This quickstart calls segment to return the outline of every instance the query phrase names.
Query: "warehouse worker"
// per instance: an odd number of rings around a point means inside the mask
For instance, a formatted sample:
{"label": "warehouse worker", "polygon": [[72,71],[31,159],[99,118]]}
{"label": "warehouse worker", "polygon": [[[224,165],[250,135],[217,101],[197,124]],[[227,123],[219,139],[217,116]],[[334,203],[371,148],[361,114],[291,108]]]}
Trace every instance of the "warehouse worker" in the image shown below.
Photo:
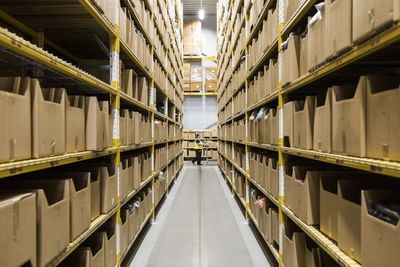
{"label": "warehouse worker", "polygon": [[197,165],[202,165],[201,162],[201,158],[203,146],[203,143],[199,137],[199,133],[196,133],[195,138],[195,142],[194,147],[196,154],[196,158],[192,160],[193,165],[196,160],[197,160]]}

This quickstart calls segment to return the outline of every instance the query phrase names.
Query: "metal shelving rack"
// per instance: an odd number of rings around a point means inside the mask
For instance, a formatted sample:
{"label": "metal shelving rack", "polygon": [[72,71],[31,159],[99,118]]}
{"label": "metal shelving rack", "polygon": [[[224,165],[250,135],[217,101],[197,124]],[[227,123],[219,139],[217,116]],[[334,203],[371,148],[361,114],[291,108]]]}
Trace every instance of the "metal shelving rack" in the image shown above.
{"label": "metal shelving rack", "polygon": [[[322,152],[285,147],[283,141],[283,106],[288,100],[288,95],[311,84],[317,83],[335,73],[340,71],[353,64],[363,60],[368,56],[381,52],[400,41],[400,22],[397,22],[360,44],[353,45],[350,50],[327,62],[294,81],[286,87],[282,87],[282,52],[281,47],[282,41],[307,15],[310,10],[318,1],[314,0],[304,0],[285,25],[283,15],[285,10],[283,0],[267,0],[252,30],[248,33],[248,15],[253,2],[248,0],[229,0],[227,6],[217,5],[223,10],[219,10],[217,43],[219,44],[218,55],[218,92],[217,102],[219,107],[218,113],[225,109],[225,121],[219,121],[218,131],[228,123],[233,123],[240,118],[245,118],[245,140],[233,140],[227,138],[227,127],[224,127],[223,136],[219,137],[220,142],[225,144],[225,152],[219,148],[219,153],[223,159],[232,165],[232,175],[228,175],[220,168],[232,188],[232,193],[237,195],[245,210],[245,220],[251,219],[258,229],[258,224],[249,207],[249,183],[257,188],[279,208],[279,251],[269,246],[279,265],[283,267],[283,240],[284,222],[289,218],[294,222],[322,249],[336,261],[340,266],[362,266],[339,249],[337,245],[320,232],[317,228],[307,225],[297,217],[285,206],[284,191],[284,167],[285,157],[294,156],[351,168],[385,175],[400,178],[400,163],[391,161],[347,156]],[[275,198],[252,178],[249,171],[249,147],[278,152],[279,180],[279,199]],[[271,102],[278,103],[279,137],[278,145],[260,144],[248,141],[248,131],[249,113]],[[279,73],[278,91],[267,96],[248,107],[247,95],[249,79],[253,77],[259,67],[263,65],[274,53],[278,55]],[[252,69],[248,70],[248,47],[260,28],[265,17],[274,3],[278,3],[279,11],[278,15],[279,21],[278,34],[264,53],[260,55]],[[239,62],[234,62],[235,48],[238,42],[239,32],[235,33],[233,27],[237,18],[236,14],[243,5],[245,10],[245,19],[241,23],[240,30],[245,30],[245,46],[243,50],[235,53],[240,53]],[[241,57],[244,57],[245,71],[245,77],[238,88],[233,88],[232,96],[226,96],[226,101],[222,102],[221,96],[227,92],[227,87],[235,72],[239,67]],[[234,115],[233,97],[241,88],[245,88],[245,109]],[[235,163],[235,155],[234,150],[235,144],[245,145],[246,155],[246,165],[244,170]],[[235,172],[239,173],[246,178],[246,199],[241,198],[235,191]],[[228,159],[227,143],[232,143],[232,158]],[[232,113],[227,109],[228,102],[232,102]],[[231,40],[231,47],[227,46]],[[259,229],[260,234],[265,238],[263,234]],[[232,137],[234,132],[232,127]],[[224,75],[228,75],[227,79]]]}
{"label": "metal shelving rack", "polygon": [[[175,144],[183,139],[177,137],[177,128],[182,131],[183,82],[182,75],[183,62],[181,49],[177,49],[182,40],[177,40],[174,31],[169,31],[173,21],[168,15],[164,20],[165,32],[173,32],[172,40],[175,46],[169,46],[169,41],[163,39],[157,23],[154,23],[160,36],[166,52],[165,63],[169,58],[173,62],[171,54],[175,55],[175,63],[171,65],[171,69],[167,69],[167,65],[162,63],[159,55],[155,53],[154,44],[155,35],[151,36],[147,33],[133,9],[132,3],[128,0],[121,0],[133,14],[133,18],[141,33],[151,45],[152,67],[149,71],[140,61],[124,41],[120,40],[119,23],[119,16],[120,0],[113,0],[114,6],[114,21],[110,22],[89,0],[76,0],[76,3],[70,3],[78,10],[87,17],[83,23],[90,23],[106,34],[110,41],[110,84],[105,83],[68,62],[41,48],[45,44],[59,54],[75,61],[79,59],[55,43],[44,37],[43,33],[36,32],[27,25],[9,15],[4,10],[0,11],[0,19],[15,29],[38,41],[37,45],[0,26],[0,48],[20,63],[32,65],[41,70],[48,71],[58,79],[62,81],[73,81],[81,92],[93,95],[109,95],[111,100],[113,123],[112,146],[102,151],[84,151],[37,159],[32,159],[0,164],[0,178],[7,178],[20,174],[32,172],[106,156],[111,156],[115,164],[119,165],[121,152],[130,151],[147,147],[151,148],[152,154],[152,173],[150,177],[140,184],[139,188],[129,193],[125,200],[120,199],[121,186],[119,168],[117,168],[118,194],[117,206],[106,214],[102,214],[91,223],[89,228],[70,244],[47,265],[54,266],[59,264],[92,234],[111,217],[115,217],[116,227],[116,266],[120,266],[125,255],[121,255],[120,248],[120,212],[121,206],[131,199],[143,188],[152,182],[153,188],[152,209],[142,224],[138,233],[129,246],[130,248],[150,218],[155,221],[155,210],[158,204],[154,203],[154,185],[155,177],[164,169],[168,170],[168,165],[174,161],[182,158],[182,148],[178,154],[172,156],[167,163],[158,170],[154,170],[154,147],[157,145],[166,144],[168,160],[168,144],[172,142]],[[151,142],[134,145],[120,146],[119,123],[120,105],[127,105],[151,114],[152,134]],[[146,105],[131,97],[121,91],[120,74],[120,58],[121,48],[136,68],[150,80],[150,105]],[[155,141],[154,130],[154,122],[155,118],[174,125],[174,136],[168,137],[168,126],[166,132],[167,139],[163,141]],[[165,74],[165,79],[173,84],[173,96],[168,96],[168,81],[167,88],[162,88],[154,81],[154,60],[158,60]],[[165,112],[163,114],[157,110],[153,101],[153,96],[156,90],[164,96]],[[176,178],[183,165],[181,164],[170,181],[167,173],[167,189],[163,196],[168,193],[168,189]],[[149,0],[144,0],[145,6],[150,12],[152,21],[154,22],[154,15],[153,7]],[[173,105],[173,114],[168,114],[168,103]],[[159,3],[168,5],[168,1],[164,2],[160,0]],[[79,22],[79,18],[74,18]]]}

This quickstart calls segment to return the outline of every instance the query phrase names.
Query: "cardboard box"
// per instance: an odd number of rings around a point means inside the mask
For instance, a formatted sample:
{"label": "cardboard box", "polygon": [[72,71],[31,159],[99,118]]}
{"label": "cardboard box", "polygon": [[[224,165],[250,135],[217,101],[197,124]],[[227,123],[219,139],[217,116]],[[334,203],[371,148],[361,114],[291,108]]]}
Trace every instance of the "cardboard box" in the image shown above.
{"label": "cardboard box", "polygon": [[284,223],[283,244],[283,262],[284,266],[305,266],[305,234],[298,228],[294,222],[288,220]]}
{"label": "cardboard box", "polygon": [[129,160],[125,158],[122,158],[120,164],[119,168],[120,170],[120,189],[121,187],[120,194],[120,199],[123,200],[126,198],[131,189],[129,186],[129,180],[131,176],[132,168],[133,167],[129,164]]}
{"label": "cardboard box", "polygon": [[208,82],[212,82],[216,83],[217,81],[217,68],[213,67],[206,67],[205,70],[205,77],[206,83]]}
{"label": "cardboard box", "polygon": [[279,170],[278,161],[278,156],[274,154],[271,154],[270,158],[269,156],[269,162],[268,169],[269,167],[270,187],[270,191],[271,195],[278,199],[279,195],[279,185],[278,168]]}
{"label": "cardboard box", "polygon": [[[326,21],[325,15],[324,8],[322,8],[321,16],[321,20],[316,20],[309,18],[308,29],[308,66],[310,70],[314,68],[323,63],[325,59],[325,45],[326,41],[325,36],[325,19]],[[310,23],[314,21],[314,25]],[[314,15],[318,17],[318,14]]]}
{"label": "cardboard box", "polygon": [[294,146],[293,145],[293,139],[294,135],[293,130],[293,124],[294,106],[294,102],[292,101],[293,102],[288,102],[284,104],[283,109],[283,127],[284,145],[290,147]]}
{"label": "cardboard box", "polygon": [[100,230],[103,234],[105,233],[104,257],[105,265],[103,266],[110,267],[115,266],[116,262],[116,223],[114,218],[111,218],[101,226]]}
{"label": "cardboard box", "polygon": [[287,49],[283,50],[282,57],[282,65],[283,71],[282,84],[283,86],[294,81],[299,78],[300,72],[300,35],[289,35],[288,39],[286,40],[287,44]]}
{"label": "cardboard box", "polygon": [[98,168],[92,168],[90,171],[90,197],[91,199],[90,203],[91,217],[91,221],[92,221],[97,218],[100,214],[101,192],[100,194],[101,188],[100,182],[101,178],[100,169]]}
{"label": "cardboard box", "polygon": [[306,149],[313,149],[313,138],[314,118],[315,100],[314,96],[307,96],[305,100],[294,101],[293,127],[293,132],[294,136],[292,143],[293,147],[297,148]]}
{"label": "cardboard box", "polygon": [[126,209],[122,209],[121,212],[121,218],[120,216],[121,221],[121,225],[120,230],[121,228],[120,235],[120,251],[122,255],[125,253],[128,247],[129,243],[129,211]]}
{"label": "cardboard box", "polygon": [[139,124],[140,120],[140,116],[138,112],[132,111],[128,111],[127,124],[127,144],[130,145],[135,144],[139,144],[140,129]]}
{"label": "cardboard box", "polygon": [[105,254],[107,253],[106,248],[106,238],[104,232],[95,232],[82,244],[80,249],[84,251],[85,258],[87,258],[87,254],[90,262],[89,266],[106,266],[105,261]]}
{"label": "cardboard box", "polygon": [[149,86],[146,77],[141,76],[143,77],[138,77],[138,86],[137,90],[138,100],[146,105],[148,105],[149,101],[149,97],[148,94]]}
{"label": "cardboard box", "polygon": [[[11,181],[5,181],[2,188],[8,190],[8,192],[32,192],[36,193],[36,212],[37,248],[37,266],[42,267],[48,263],[64,249],[68,244],[70,240],[70,207],[69,184],[69,179],[34,179],[30,178],[22,180],[18,183]],[[28,235],[29,239],[32,236]]]}
{"label": "cardboard box", "polygon": [[41,88],[38,80],[33,79],[31,84],[32,110],[32,158],[38,158],[58,155],[65,153],[65,133],[66,135],[65,126],[65,110],[66,94],[65,89],[59,88]]}
{"label": "cardboard box", "polygon": [[275,248],[279,248],[279,212],[277,208],[275,207],[272,208],[271,207],[269,212],[271,215],[271,243]]}
{"label": "cardboard box", "polygon": [[102,150],[108,146],[109,125],[108,110],[108,101],[98,101],[96,97],[86,97],[86,130],[85,128],[86,136],[86,150]]}
{"label": "cardboard box", "polygon": [[313,149],[319,151],[330,153],[332,152],[332,88],[328,88],[325,94],[324,93],[320,94],[315,97],[315,113],[313,129]]}
{"label": "cardboard box", "polygon": [[128,116],[129,110],[125,109],[120,109],[120,114],[119,131],[120,145],[123,146],[127,145],[128,143]]}
{"label": "cardboard box", "polygon": [[0,132],[0,162],[5,162],[15,160],[20,160],[27,159],[31,157],[31,92],[31,80],[27,77],[0,77],[0,102],[2,103],[0,106],[0,112],[2,115],[0,122],[2,126]]}
{"label": "cardboard box", "polygon": [[400,159],[400,131],[399,127],[400,109],[397,107],[400,99],[400,79],[396,76],[368,76],[367,81],[366,97],[367,101],[367,106],[366,110],[367,116],[366,120],[367,144],[367,157],[387,159],[399,161]]}
{"label": "cardboard box", "polygon": [[367,77],[364,76],[359,79],[358,83],[352,83],[341,86],[334,86],[332,90],[333,94],[332,101],[332,149],[333,153],[337,153],[355,156],[366,156],[366,135],[365,108],[366,110],[365,91]]}
{"label": "cardboard box", "polygon": [[270,108],[269,112],[270,126],[271,134],[270,138],[271,144],[276,145],[278,144],[278,129],[279,125],[278,120],[278,113],[277,109]]}
{"label": "cardboard box", "polygon": [[372,203],[384,204],[384,206],[393,204],[397,205],[399,197],[399,190],[366,190],[362,191],[361,200],[361,250],[362,265],[366,267],[379,266],[396,266],[400,261],[400,255],[398,252],[398,245],[400,241],[400,237],[399,222],[395,225],[386,222],[370,214],[369,213],[368,209],[372,209]]}
{"label": "cardboard box", "polygon": [[391,23],[400,19],[400,11],[399,4],[397,0],[380,1],[368,0],[353,0],[353,32],[352,36],[354,41],[361,41],[385,26],[390,25]]}
{"label": "cardboard box", "polygon": [[21,266],[26,263],[30,263],[30,266],[36,266],[36,195],[33,193],[8,193],[2,192],[0,195],[0,211],[1,237],[0,245],[5,249],[0,252],[0,265],[5,266]]}
{"label": "cardboard box", "polygon": [[91,203],[90,172],[79,172],[74,171],[70,172],[60,172],[52,173],[47,176],[47,174],[43,175],[48,179],[52,179],[56,178],[67,179],[69,180],[69,191],[70,223],[69,221],[70,229],[70,242],[74,241],[78,237],[86,230],[89,228],[91,219]]}
{"label": "cardboard box", "polygon": [[66,98],[65,118],[66,124],[65,130],[66,130],[65,136],[66,140],[66,153],[77,152],[85,150],[85,109],[85,96],[79,95],[71,95]]}
{"label": "cardboard box", "polygon": [[136,190],[139,188],[141,180],[141,172],[140,174],[141,166],[141,162],[139,156],[134,156],[133,158],[132,156],[133,164],[132,168],[133,178],[133,189]]}
{"label": "cardboard box", "polygon": [[342,0],[325,0],[325,9],[326,21],[324,30],[326,39],[325,44],[325,56],[328,58],[339,55],[341,53],[345,50],[349,49],[352,43],[352,1]]}
{"label": "cardboard box", "polygon": [[312,225],[319,224],[320,220],[319,215],[320,210],[319,199],[320,192],[319,191],[319,172],[315,171],[303,166],[293,166],[292,176],[288,175],[288,172],[285,176],[285,182],[288,182],[288,187],[285,191],[290,198],[286,202],[288,208],[292,210],[295,215],[307,224]]}
{"label": "cardboard box", "polygon": [[300,68],[299,73],[300,77],[308,73],[309,68],[308,63],[308,36],[307,34],[304,38],[300,38]]}
{"label": "cardboard box", "polygon": [[217,90],[217,83],[215,82],[211,82],[207,81],[205,85],[206,88],[206,92],[216,92]]}
{"label": "cardboard box", "polygon": [[320,227],[321,231],[333,240],[337,240],[337,218],[338,200],[337,193],[338,195],[337,181],[341,177],[334,173],[324,172],[320,177]]}

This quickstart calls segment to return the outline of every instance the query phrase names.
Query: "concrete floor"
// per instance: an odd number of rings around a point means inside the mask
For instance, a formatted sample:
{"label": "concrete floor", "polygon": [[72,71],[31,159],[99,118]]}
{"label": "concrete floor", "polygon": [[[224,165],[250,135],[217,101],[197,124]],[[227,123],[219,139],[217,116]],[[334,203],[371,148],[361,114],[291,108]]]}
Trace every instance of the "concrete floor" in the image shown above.
{"label": "concrete floor", "polygon": [[263,252],[230,192],[216,166],[194,166],[187,162],[177,181],[157,216],[156,221],[149,230],[131,262],[126,266],[146,266],[153,267],[172,266],[176,267],[203,266],[233,267],[262,266],[270,266]]}

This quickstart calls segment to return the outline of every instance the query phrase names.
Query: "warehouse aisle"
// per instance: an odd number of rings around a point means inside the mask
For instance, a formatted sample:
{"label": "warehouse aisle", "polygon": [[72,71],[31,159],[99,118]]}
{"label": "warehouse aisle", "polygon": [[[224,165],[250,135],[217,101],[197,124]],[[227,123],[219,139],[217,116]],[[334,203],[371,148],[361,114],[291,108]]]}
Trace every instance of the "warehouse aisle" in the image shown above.
{"label": "warehouse aisle", "polygon": [[153,267],[168,266],[181,267],[198,266],[270,266],[248,225],[244,223],[244,219],[240,210],[225,183],[216,166],[199,166],[186,165],[157,217],[157,221],[150,229],[129,266],[149,266]]}

